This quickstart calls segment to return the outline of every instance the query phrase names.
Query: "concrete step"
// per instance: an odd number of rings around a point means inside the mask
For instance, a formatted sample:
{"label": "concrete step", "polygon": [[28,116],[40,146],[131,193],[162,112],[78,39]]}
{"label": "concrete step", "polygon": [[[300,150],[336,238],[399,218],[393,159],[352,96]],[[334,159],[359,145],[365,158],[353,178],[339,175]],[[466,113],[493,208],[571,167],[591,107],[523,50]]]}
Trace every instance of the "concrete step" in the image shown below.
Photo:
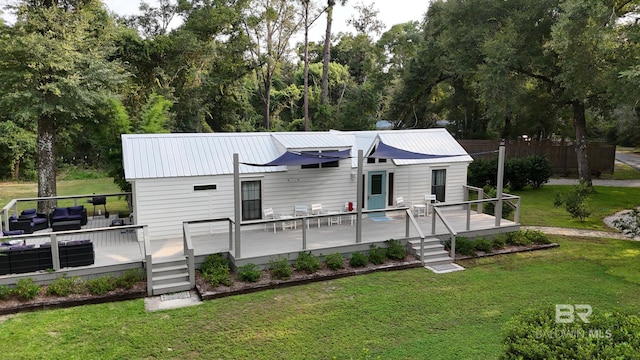
{"label": "concrete step", "polygon": [[453,262],[453,259],[448,256],[442,256],[440,257],[432,258],[428,260],[425,260],[424,266],[428,266],[439,265],[449,264]]}
{"label": "concrete step", "polygon": [[[440,244],[431,244],[427,245],[425,244],[424,248],[425,252],[429,251],[440,250],[444,250],[444,245]],[[417,253],[421,252],[420,251],[420,246],[419,244],[417,245],[413,245],[412,248]]]}
{"label": "concrete step", "polygon": [[172,293],[182,291],[186,291],[190,290],[190,285],[189,281],[182,281],[175,283],[170,284],[154,285],[152,287],[152,291],[154,296],[168,293]]}
{"label": "concrete step", "polygon": [[[432,259],[436,259],[444,257],[450,258],[447,252],[443,251],[439,251],[437,252],[425,252],[424,255],[424,261],[426,262],[431,260]],[[420,256],[419,252],[418,254],[415,256],[419,258]]]}

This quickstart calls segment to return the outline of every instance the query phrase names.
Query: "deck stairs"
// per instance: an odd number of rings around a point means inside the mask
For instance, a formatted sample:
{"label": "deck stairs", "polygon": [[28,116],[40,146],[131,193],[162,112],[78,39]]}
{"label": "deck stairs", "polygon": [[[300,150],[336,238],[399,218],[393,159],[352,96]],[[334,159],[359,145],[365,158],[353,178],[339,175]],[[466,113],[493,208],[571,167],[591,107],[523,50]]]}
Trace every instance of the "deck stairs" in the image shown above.
{"label": "deck stairs", "polygon": [[[441,240],[435,237],[429,237],[424,239],[424,266],[447,265],[453,263],[453,259],[449,255],[448,251],[445,251],[444,246],[441,242]],[[420,247],[420,239],[415,239],[413,240],[409,240],[409,245],[411,253],[418,259],[420,259],[421,252]]]}
{"label": "deck stairs", "polygon": [[164,294],[190,290],[191,288],[189,280],[188,263],[186,257],[182,256],[178,256],[174,257],[153,259],[152,268],[152,279],[151,283],[152,289],[152,293],[154,296]]}

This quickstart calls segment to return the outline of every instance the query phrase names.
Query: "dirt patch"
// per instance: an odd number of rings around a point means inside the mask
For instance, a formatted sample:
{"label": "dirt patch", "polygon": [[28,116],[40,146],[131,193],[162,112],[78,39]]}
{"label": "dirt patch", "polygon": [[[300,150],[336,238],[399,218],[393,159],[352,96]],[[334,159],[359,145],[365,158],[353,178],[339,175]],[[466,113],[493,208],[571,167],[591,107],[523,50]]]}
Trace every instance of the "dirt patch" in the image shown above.
{"label": "dirt patch", "polygon": [[477,251],[476,256],[468,256],[456,255],[456,261],[457,261],[487,257],[517,253],[522,252],[527,252],[539,250],[549,249],[559,247],[559,244],[555,243],[549,244],[535,244],[519,246],[509,246],[502,249],[496,250],[486,253],[481,251]]}

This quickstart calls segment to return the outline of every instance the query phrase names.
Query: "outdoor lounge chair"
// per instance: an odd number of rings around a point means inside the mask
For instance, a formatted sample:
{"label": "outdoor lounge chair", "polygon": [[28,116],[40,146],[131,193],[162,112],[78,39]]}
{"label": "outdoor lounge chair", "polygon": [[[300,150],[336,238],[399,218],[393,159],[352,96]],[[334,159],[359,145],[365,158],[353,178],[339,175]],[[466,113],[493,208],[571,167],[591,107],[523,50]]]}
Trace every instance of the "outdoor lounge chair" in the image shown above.
{"label": "outdoor lounge chair", "polygon": [[435,194],[427,194],[429,195],[425,195],[425,203],[427,208],[426,213],[426,215],[429,215],[433,208],[433,204],[435,203],[439,203],[439,201],[437,199]]}
{"label": "outdoor lounge chair", "polygon": [[[311,214],[314,215],[319,215],[323,212],[322,205],[323,204],[317,203],[315,204],[311,204]],[[317,218],[318,229],[320,226],[320,218]]]}
{"label": "outdoor lounge chair", "polygon": [[[308,206],[304,204],[300,205],[301,204],[298,204],[294,206],[294,217],[303,216],[308,216],[309,214]],[[309,225],[307,220],[307,228],[309,228]],[[304,224],[304,219],[303,222]]]}
{"label": "outdoor lounge chair", "polygon": [[[273,208],[267,208],[263,210],[264,218],[264,220],[269,220],[273,219],[274,220],[276,219],[275,214],[273,210]],[[265,230],[266,232],[268,224],[270,227],[272,224],[274,233],[276,232],[276,223],[274,222],[270,224],[265,223],[264,226],[264,232]]]}

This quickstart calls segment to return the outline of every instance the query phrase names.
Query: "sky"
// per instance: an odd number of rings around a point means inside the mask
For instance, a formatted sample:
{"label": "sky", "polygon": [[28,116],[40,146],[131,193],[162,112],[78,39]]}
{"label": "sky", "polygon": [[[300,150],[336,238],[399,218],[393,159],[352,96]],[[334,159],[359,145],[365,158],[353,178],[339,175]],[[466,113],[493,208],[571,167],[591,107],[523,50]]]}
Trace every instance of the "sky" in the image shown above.
{"label": "sky", "polygon": [[[375,9],[379,10],[378,17],[386,26],[386,31],[393,25],[410,21],[422,21],[429,4],[429,0],[349,0],[345,6],[336,5],[334,9],[334,18],[332,26],[332,32],[337,33],[341,31],[346,32],[355,32],[354,28],[346,26],[346,22],[355,12],[353,5],[362,4],[367,6],[373,3]],[[108,9],[120,15],[130,15],[138,13],[138,9],[140,1],[136,0],[103,0]],[[312,27],[310,33],[310,41],[321,41],[324,36],[324,32],[326,24],[326,17],[322,16]],[[2,7],[13,0],[0,0],[0,7]],[[321,5],[326,5],[326,0],[313,0]],[[10,23],[12,23],[12,18],[6,14],[3,17]],[[146,0],[147,3],[155,4],[157,0]]]}

